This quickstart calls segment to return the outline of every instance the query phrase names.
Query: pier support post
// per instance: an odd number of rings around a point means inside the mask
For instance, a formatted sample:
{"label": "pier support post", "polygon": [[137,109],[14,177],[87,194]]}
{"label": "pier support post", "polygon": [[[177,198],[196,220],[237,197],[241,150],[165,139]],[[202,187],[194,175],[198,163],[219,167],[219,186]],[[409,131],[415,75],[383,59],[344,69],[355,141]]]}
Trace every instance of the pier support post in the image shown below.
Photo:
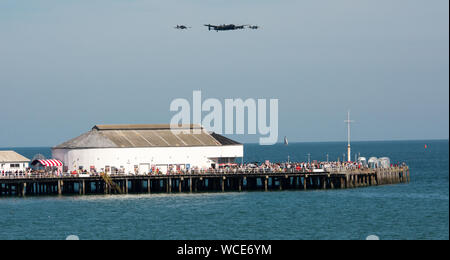
{"label": "pier support post", "polygon": [[149,193],[150,195],[151,191],[151,180],[149,177],[147,180],[147,193]]}
{"label": "pier support post", "polygon": [[108,194],[108,191],[109,187],[107,186],[109,186],[104,180],[103,183],[104,194]]}
{"label": "pier support post", "polygon": [[196,178],[194,188],[195,188],[195,192],[197,192],[199,188],[198,185],[202,185],[203,187],[202,182],[203,184],[203,177],[201,177],[197,180]]}
{"label": "pier support post", "polygon": [[190,193],[194,192],[193,191],[193,185],[192,181],[193,183],[193,179],[194,178],[190,177],[189,184],[190,187],[189,188]]}
{"label": "pier support post", "polygon": [[[264,180],[264,185],[266,193],[268,190],[268,182],[269,176],[266,176]],[[273,182],[273,179],[272,180]]]}
{"label": "pier support post", "polygon": [[225,192],[225,186],[226,178],[227,177],[223,176],[221,183],[222,192]]}
{"label": "pier support post", "polygon": [[86,193],[86,184],[84,179],[82,182],[81,180],[80,186],[81,184],[80,189],[80,193],[81,195],[85,195]]}
{"label": "pier support post", "polygon": [[58,180],[58,185],[57,183],[58,188],[57,186],[58,191],[58,195],[62,195],[62,191],[63,193],[62,189],[63,181],[62,180]]}
{"label": "pier support post", "polygon": [[21,196],[24,197],[26,196],[27,183],[22,183],[21,186]]}

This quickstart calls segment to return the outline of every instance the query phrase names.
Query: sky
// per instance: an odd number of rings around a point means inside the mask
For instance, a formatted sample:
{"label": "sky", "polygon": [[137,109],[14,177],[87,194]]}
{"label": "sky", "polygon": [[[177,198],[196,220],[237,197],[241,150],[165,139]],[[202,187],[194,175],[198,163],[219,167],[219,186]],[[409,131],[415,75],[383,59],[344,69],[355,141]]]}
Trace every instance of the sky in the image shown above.
{"label": "sky", "polygon": [[[177,98],[192,99],[193,90],[201,90],[204,98],[279,99],[279,141],[286,135],[290,142],[346,141],[346,113],[350,108],[354,122],[351,139],[361,141],[374,140],[449,139],[449,0],[340,0],[291,0],[279,1],[257,0],[121,0],[36,0],[32,1],[0,0],[0,147],[54,146],[88,131],[97,124],[169,123],[174,113],[169,110],[170,102]],[[205,24],[259,24],[262,29],[222,32],[207,31]],[[242,142],[257,142],[260,136],[239,135],[230,137]],[[172,27],[178,24],[192,26],[191,30],[179,31]]]}

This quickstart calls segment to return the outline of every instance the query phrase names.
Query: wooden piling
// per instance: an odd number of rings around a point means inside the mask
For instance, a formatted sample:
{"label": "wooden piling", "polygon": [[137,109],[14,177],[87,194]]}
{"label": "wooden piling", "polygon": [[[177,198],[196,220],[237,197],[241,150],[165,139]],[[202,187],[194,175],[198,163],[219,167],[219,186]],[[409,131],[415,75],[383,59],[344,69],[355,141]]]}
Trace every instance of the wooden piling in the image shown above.
{"label": "wooden piling", "polygon": [[63,181],[62,180],[58,180],[57,187],[58,191],[58,195],[62,195],[62,194],[63,190],[62,192]]}
{"label": "wooden piling", "polygon": [[26,195],[26,193],[27,183],[22,183],[21,186],[21,194],[19,194],[23,197],[27,196]]}

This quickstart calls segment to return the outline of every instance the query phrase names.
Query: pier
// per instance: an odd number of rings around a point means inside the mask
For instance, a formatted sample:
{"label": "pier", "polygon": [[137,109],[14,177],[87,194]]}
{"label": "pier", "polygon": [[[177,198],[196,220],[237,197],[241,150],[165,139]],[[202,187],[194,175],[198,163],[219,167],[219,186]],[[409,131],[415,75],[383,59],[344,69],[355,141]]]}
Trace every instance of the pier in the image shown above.
{"label": "pier", "polygon": [[206,172],[199,174],[153,175],[107,175],[83,177],[79,176],[57,177],[30,177],[0,178],[0,197],[13,196],[23,197],[28,196],[40,196],[114,194],[138,194],[179,193],[224,192],[274,191],[291,190],[313,190],[346,189],[405,183],[410,183],[410,169],[406,166],[387,168],[322,172],[309,172],[290,170],[282,172],[264,172],[260,171],[227,173],[214,171]]}

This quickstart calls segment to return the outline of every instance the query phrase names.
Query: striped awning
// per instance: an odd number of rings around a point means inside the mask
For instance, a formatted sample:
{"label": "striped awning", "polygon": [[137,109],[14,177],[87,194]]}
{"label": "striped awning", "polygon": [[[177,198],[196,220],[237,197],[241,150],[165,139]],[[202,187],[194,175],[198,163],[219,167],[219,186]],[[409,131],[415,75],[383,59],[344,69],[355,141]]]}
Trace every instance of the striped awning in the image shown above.
{"label": "striped awning", "polygon": [[36,161],[32,163],[35,164],[35,162],[37,162],[44,166],[49,167],[59,167],[63,166],[63,163],[61,161],[53,159],[48,159],[46,160],[36,160]]}

